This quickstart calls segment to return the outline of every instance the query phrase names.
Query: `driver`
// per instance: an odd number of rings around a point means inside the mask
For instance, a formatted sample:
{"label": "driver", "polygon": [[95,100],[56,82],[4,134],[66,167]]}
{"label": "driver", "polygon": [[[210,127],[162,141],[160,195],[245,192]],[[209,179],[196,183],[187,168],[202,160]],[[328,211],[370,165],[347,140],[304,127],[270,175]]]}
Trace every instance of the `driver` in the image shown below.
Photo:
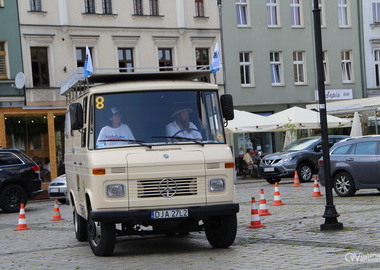
{"label": "driver", "polygon": [[190,122],[190,113],[192,113],[192,109],[190,109],[185,107],[181,107],[176,109],[174,113],[170,116],[175,119],[174,120],[173,122],[169,123],[166,127],[166,136],[170,137],[174,136],[175,137],[180,137],[192,139],[197,139],[201,140],[202,136],[198,129],[194,123]]}

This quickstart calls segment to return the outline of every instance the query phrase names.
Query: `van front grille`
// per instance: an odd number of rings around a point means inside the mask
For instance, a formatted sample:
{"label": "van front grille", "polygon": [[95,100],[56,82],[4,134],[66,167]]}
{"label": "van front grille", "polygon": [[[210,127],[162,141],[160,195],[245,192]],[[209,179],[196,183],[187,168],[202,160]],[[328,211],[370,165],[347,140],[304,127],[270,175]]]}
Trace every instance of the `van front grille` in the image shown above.
{"label": "van front grille", "polygon": [[138,180],[137,184],[138,194],[138,198],[166,197],[181,196],[193,196],[198,194],[197,185],[197,178],[165,178],[163,179],[156,179],[142,180]]}

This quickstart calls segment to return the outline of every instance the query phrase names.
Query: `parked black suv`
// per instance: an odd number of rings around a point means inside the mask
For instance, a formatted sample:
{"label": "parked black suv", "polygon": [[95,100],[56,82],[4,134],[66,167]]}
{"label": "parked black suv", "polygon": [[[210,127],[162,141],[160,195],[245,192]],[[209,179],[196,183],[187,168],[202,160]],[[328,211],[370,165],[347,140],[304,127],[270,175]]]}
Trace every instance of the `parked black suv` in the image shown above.
{"label": "parked black suv", "polygon": [[[259,168],[261,176],[267,180],[267,182],[272,184],[280,181],[282,177],[294,177],[295,170],[297,170],[299,176],[300,182],[312,181],[312,176],[318,172],[318,161],[322,154],[322,142],[320,137],[309,137],[297,140],[285,147],[282,151],[267,155],[262,158]],[[340,140],[350,137],[348,136],[329,136],[329,143],[330,147]]]}
{"label": "parked black suv", "polygon": [[21,203],[25,203],[30,199],[42,193],[41,187],[40,170],[39,166],[23,153],[16,149],[0,148],[0,207],[3,212],[15,212],[19,211]]}

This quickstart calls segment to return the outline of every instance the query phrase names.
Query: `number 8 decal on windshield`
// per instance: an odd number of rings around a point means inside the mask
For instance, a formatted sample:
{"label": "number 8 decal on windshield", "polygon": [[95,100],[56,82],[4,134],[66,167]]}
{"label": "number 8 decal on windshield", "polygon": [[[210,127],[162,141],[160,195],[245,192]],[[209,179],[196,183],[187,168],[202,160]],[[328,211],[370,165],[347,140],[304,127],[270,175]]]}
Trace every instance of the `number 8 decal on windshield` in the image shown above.
{"label": "number 8 decal on windshield", "polygon": [[97,98],[96,96],[95,103],[96,103],[95,107],[98,109],[103,109],[104,107],[104,97],[100,96],[98,96]]}

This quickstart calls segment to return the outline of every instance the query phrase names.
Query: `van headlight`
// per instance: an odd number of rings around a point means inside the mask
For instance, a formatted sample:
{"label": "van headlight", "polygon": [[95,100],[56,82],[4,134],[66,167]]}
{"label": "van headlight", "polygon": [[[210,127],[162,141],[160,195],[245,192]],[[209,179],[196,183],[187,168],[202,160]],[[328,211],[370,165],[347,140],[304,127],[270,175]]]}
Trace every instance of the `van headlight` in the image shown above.
{"label": "van headlight", "polygon": [[225,180],[221,178],[216,178],[218,179],[210,179],[209,182],[209,191],[212,192],[217,192],[224,191],[225,189]]}
{"label": "van headlight", "polygon": [[293,157],[286,157],[282,159],[278,162],[281,163],[286,163],[291,161]]}
{"label": "van headlight", "polygon": [[118,197],[124,197],[125,193],[125,189],[123,184],[108,184],[110,185],[106,185],[106,193],[107,197],[113,198]]}

